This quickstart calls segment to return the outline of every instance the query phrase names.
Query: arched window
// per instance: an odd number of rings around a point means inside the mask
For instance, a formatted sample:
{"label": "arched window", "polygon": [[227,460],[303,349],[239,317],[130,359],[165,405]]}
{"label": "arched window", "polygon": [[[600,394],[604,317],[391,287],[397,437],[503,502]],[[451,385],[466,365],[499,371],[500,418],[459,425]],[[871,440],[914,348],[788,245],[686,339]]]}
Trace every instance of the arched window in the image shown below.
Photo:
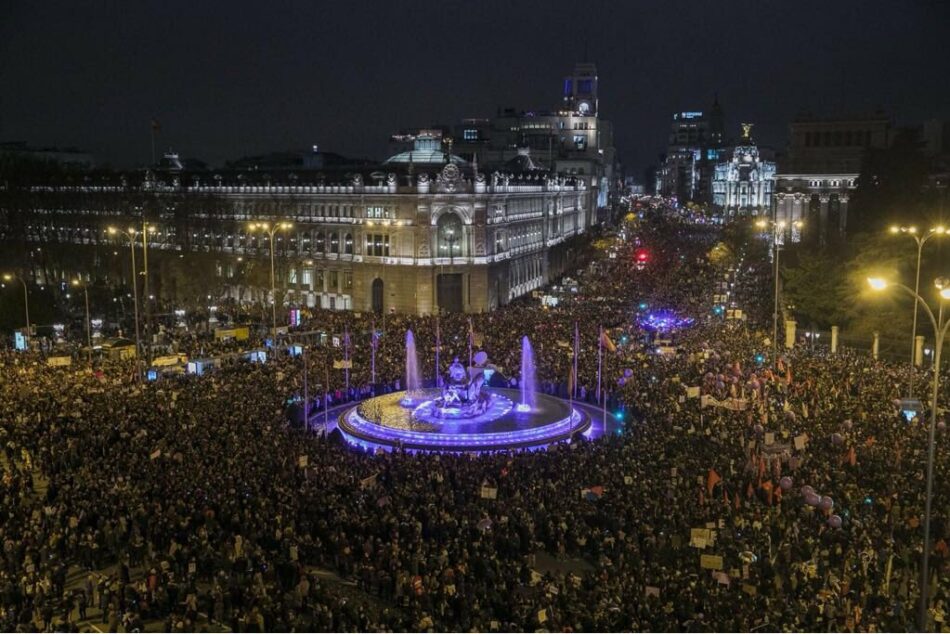
{"label": "arched window", "polygon": [[347,255],[353,255],[353,238],[352,234],[348,233],[344,237],[344,253]]}
{"label": "arched window", "polygon": [[330,254],[339,254],[340,250],[339,236],[338,232],[335,231],[330,233]]}
{"label": "arched window", "polygon": [[463,225],[459,216],[453,213],[445,213],[439,219],[437,225],[437,257],[456,257],[463,255]]}
{"label": "arched window", "polygon": [[316,234],[314,250],[319,253],[325,253],[325,237],[324,232],[318,231]]}

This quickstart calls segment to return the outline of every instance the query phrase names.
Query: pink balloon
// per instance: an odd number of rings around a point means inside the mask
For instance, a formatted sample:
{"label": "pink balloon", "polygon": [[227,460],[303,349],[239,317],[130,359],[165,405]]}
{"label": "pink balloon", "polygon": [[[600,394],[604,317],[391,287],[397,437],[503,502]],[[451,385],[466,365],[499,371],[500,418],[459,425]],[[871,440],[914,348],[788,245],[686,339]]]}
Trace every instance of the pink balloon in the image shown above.
{"label": "pink balloon", "polygon": [[808,493],[810,494],[806,494],[804,500],[806,504],[813,507],[817,507],[821,502],[821,498],[817,494],[813,493]]}
{"label": "pink balloon", "polygon": [[847,430],[851,430],[853,426],[853,423],[851,419],[846,419],[843,424],[844,428]]}
{"label": "pink balloon", "polygon": [[937,424],[937,428],[941,431],[945,431],[947,426],[945,421],[939,421]]}
{"label": "pink balloon", "polygon": [[822,496],[820,500],[820,509],[827,511],[831,510],[834,506],[833,499],[828,496]]}
{"label": "pink balloon", "polygon": [[839,515],[835,514],[830,516],[827,520],[827,524],[833,528],[840,529],[842,525],[842,519]]}
{"label": "pink balloon", "polygon": [[807,496],[815,493],[814,489],[810,486],[809,485],[805,485],[801,487],[800,491],[802,495],[803,496]]}
{"label": "pink balloon", "polygon": [[792,478],[788,476],[785,476],[781,478],[779,483],[782,490],[787,492],[792,488],[793,482]]}
{"label": "pink balloon", "polygon": [[831,440],[833,444],[838,445],[842,444],[843,442],[843,438],[841,434],[837,432],[836,432],[831,435]]}
{"label": "pink balloon", "polygon": [[764,430],[764,427],[760,424],[755,424],[753,428],[756,434],[762,434]]}

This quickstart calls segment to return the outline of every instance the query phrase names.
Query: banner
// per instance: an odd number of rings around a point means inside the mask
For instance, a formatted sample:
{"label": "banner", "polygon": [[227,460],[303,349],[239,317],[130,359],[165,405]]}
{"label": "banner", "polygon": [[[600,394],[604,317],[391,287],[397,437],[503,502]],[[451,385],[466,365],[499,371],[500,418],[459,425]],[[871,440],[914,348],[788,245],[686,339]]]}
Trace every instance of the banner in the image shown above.
{"label": "banner", "polygon": [[482,486],[480,493],[481,498],[486,499],[497,499],[497,488],[490,487],[486,486]]}
{"label": "banner", "polygon": [[686,394],[687,398],[700,398],[700,386],[686,386]]}
{"label": "banner", "polygon": [[368,477],[360,481],[360,489],[366,489],[372,487],[376,484],[377,477],[378,473]]}
{"label": "banner", "polygon": [[700,565],[702,569],[719,570],[723,570],[723,556],[703,554],[700,558]]}
{"label": "banner", "polygon": [[333,363],[333,369],[352,369],[352,360],[335,360]]}
{"label": "banner", "polygon": [[54,357],[49,357],[47,360],[47,365],[53,367],[66,366],[70,366],[72,363],[72,358],[68,356],[58,356]]}

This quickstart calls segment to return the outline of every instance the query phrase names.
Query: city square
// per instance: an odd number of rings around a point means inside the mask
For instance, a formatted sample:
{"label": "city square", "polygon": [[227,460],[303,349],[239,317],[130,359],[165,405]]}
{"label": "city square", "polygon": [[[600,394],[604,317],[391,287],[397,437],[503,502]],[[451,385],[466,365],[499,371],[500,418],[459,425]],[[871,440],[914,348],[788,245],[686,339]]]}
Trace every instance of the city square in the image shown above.
{"label": "city square", "polygon": [[[0,70],[23,93],[0,103],[0,632],[597,632],[605,631],[826,632],[950,631],[950,474],[945,335],[950,328],[947,206],[950,158],[950,101],[941,28],[950,14],[939,5],[805,3],[791,16],[782,5],[596,6],[586,16],[542,15],[527,4],[452,6],[425,1],[415,4],[245,6],[226,19],[213,5],[19,6],[12,10]],[[424,9],[431,21],[428,35],[408,34]],[[729,61],[756,50],[739,73]],[[522,19],[538,33],[507,30]]]}

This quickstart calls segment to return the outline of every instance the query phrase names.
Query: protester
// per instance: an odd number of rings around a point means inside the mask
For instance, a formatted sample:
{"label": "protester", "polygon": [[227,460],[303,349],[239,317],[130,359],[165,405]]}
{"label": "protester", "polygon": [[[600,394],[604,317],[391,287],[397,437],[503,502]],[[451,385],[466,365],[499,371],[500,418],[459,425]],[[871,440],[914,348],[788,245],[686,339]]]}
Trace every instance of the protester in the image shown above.
{"label": "protester", "polygon": [[[577,276],[578,294],[551,309],[526,300],[486,315],[427,317],[318,312],[299,331],[326,330],[327,344],[308,346],[309,395],[321,399],[319,384],[328,375],[334,403],[395,387],[404,373],[404,330],[414,329],[423,368],[434,368],[437,322],[442,365],[467,356],[470,336],[516,381],[521,336],[531,336],[543,389],[566,396],[575,328],[580,338],[577,389],[596,402],[599,326],[607,327],[602,384],[613,410],[625,413],[621,433],[532,453],[460,454],[361,453],[319,432],[287,424],[287,400],[302,393],[303,359],[274,355],[263,365],[234,360],[206,375],[139,383],[128,365],[55,368],[30,355],[4,353],[0,360],[0,440],[3,446],[0,629],[12,631],[67,630],[92,624],[131,632],[156,621],[167,631],[195,631],[217,621],[236,631],[490,631],[715,630],[902,631],[915,629],[923,519],[926,424],[901,417],[897,404],[907,371],[858,353],[799,349],[773,361],[760,305],[772,299],[757,292],[768,273],[761,247],[752,244],[732,275],[734,299],[751,317],[742,323],[714,312],[713,287],[728,271],[706,257],[718,237],[715,229],[655,218],[625,227],[627,235]],[[947,595],[947,461],[937,458],[933,510],[933,618],[942,628]],[[670,333],[651,333],[637,319],[655,307],[693,318]],[[351,375],[328,366],[344,357],[331,338],[350,332]],[[209,355],[223,352],[222,344],[196,338],[177,349]],[[376,385],[369,385],[373,322],[377,328]],[[669,337],[672,350],[656,353],[654,339]],[[646,248],[651,261],[644,267],[631,254]],[[498,489],[496,499],[481,497],[482,486]],[[941,427],[937,454],[947,441]]]}

